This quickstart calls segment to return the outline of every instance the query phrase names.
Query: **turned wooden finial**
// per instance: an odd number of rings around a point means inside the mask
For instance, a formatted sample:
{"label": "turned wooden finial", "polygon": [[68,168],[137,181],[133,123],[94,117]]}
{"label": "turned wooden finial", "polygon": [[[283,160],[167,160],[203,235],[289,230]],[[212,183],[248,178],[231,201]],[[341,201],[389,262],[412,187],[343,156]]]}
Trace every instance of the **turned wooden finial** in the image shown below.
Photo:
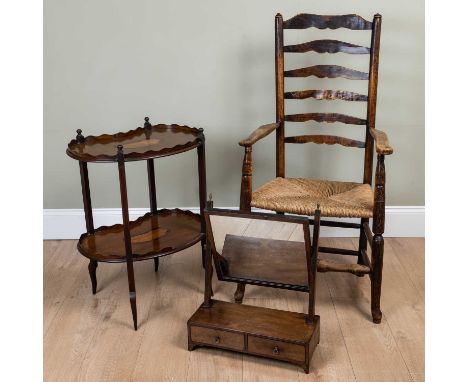
{"label": "turned wooden finial", "polygon": [[207,202],[207,209],[212,209],[213,207],[212,193],[210,193],[209,196],[209,200]]}
{"label": "turned wooden finial", "polygon": [[79,142],[83,142],[84,140],[84,136],[82,135],[82,131],[81,129],[77,129],[76,131],[77,133],[76,140]]}
{"label": "turned wooden finial", "polygon": [[149,121],[149,117],[145,117],[144,120],[145,120],[144,127],[145,128],[150,128],[152,127],[150,122]]}
{"label": "turned wooden finial", "polygon": [[316,210],[320,210],[320,203],[317,203]]}

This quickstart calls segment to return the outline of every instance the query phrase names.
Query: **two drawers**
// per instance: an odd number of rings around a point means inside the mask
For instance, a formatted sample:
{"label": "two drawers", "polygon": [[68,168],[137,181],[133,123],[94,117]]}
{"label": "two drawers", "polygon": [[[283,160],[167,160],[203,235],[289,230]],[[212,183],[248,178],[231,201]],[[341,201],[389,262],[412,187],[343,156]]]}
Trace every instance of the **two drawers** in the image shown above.
{"label": "two drawers", "polygon": [[191,326],[190,331],[191,341],[199,345],[205,345],[218,347],[236,351],[265,356],[266,357],[294,361],[292,362],[303,363],[306,361],[306,350],[305,345],[264,338],[249,334],[238,333],[222,330],[195,326]]}

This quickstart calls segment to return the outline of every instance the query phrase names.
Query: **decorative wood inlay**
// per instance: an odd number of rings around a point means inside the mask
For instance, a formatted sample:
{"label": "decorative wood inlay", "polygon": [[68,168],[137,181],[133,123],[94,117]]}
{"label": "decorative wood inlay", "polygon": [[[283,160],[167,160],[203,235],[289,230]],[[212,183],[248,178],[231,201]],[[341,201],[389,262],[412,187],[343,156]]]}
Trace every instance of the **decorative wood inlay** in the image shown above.
{"label": "decorative wood inlay", "polygon": [[307,77],[312,75],[321,78],[336,78],[340,77],[355,80],[366,80],[369,78],[368,73],[363,72],[351,69],[337,65],[316,65],[314,66],[290,70],[284,72],[285,77]]}
{"label": "decorative wood inlay", "polygon": [[328,144],[326,145],[338,144],[349,147],[365,148],[365,143],[361,141],[353,140],[348,138],[330,135],[303,135],[301,136],[286,137],[285,140],[286,143],[293,143],[300,144],[312,142],[318,144]]}
{"label": "decorative wood inlay", "polygon": [[128,143],[123,145],[123,148],[126,149],[132,149],[137,148],[146,147],[150,146],[155,145],[160,142],[160,139],[147,139],[149,140],[145,140],[134,142]]}
{"label": "decorative wood inlay", "polygon": [[304,43],[284,46],[284,52],[293,53],[302,53],[312,51],[319,53],[339,53],[337,52],[352,54],[370,54],[370,48],[357,45],[337,40],[324,39],[322,40],[316,40]]}
{"label": "decorative wood inlay", "polygon": [[319,122],[329,122],[327,123],[339,122],[347,124],[366,125],[366,120],[359,118],[342,114],[336,113],[304,113],[302,114],[294,114],[285,116],[285,121],[294,122],[303,122],[313,120]]}
{"label": "decorative wood inlay", "polygon": [[[182,250],[200,241],[202,237],[200,230],[200,215],[188,211],[177,209],[161,209],[155,214],[148,213],[129,223],[129,243],[131,243],[131,255],[133,259],[141,260],[155,257],[168,255]],[[93,234],[87,233],[81,235],[77,247],[81,254],[93,260],[109,262],[126,262],[127,250],[124,244],[124,227],[121,223],[110,226],[102,226],[94,230]]]}
{"label": "decorative wood inlay", "polygon": [[283,22],[283,29],[304,29],[312,27],[323,29],[327,28],[331,29],[344,28],[355,30],[368,30],[372,29],[372,23],[355,14],[330,16],[311,14],[306,14],[302,13],[295,16],[290,19]]}
{"label": "decorative wood inlay", "polygon": [[334,90],[304,90],[300,91],[285,92],[284,94],[286,99],[299,99],[314,98],[318,100],[333,100],[358,101],[367,101],[368,97],[365,95],[348,91]]}
{"label": "decorative wood inlay", "polygon": [[134,243],[141,243],[150,241],[155,240],[165,235],[168,231],[167,229],[162,228],[158,227],[151,231],[141,234],[133,236],[132,235],[131,242]]}
{"label": "decorative wood inlay", "polygon": [[121,145],[124,150],[124,162],[149,159],[171,155],[190,150],[200,145],[203,138],[203,131],[200,129],[184,126],[174,124],[170,125],[160,124],[151,126],[148,121],[147,127],[141,127],[125,132],[121,132],[113,135],[105,134],[97,136],[88,136],[82,139],[73,139],[68,145],[67,154],[71,157],[80,161],[91,162],[113,162],[117,161],[117,153],[116,146]]}

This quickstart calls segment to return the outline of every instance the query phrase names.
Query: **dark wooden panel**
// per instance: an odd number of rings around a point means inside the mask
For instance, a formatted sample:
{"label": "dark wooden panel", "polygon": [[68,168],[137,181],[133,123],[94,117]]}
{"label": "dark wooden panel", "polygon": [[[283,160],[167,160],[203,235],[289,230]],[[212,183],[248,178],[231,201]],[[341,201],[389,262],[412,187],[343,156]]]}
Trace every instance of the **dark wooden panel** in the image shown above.
{"label": "dark wooden panel", "polygon": [[208,344],[221,347],[225,347],[234,350],[244,350],[244,335],[240,333],[236,333],[220,330],[196,326],[192,326],[190,330],[190,334],[192,341],[197,342]]}
{"label": "dark wooden panel", "polygon": [[348,91],[334,90],[304,90],[300,91],[285,92],[284,94],[286,99],[299,99],[314,98],[318,100],[334,100],[357,101],[367,101],[368,97],[365,95],[353,92]]}
{"label": "dark wooden panel", "polygon": [[[247,337],[247,346],[236,351],[243,353],[258,355],[288,362],[301,366],[309,374],[310,359],[319,341],[320,317],[316,315],[308,321],[305,314],[246,305],[230,303],[213,299],[210,307],[201,306],[187,322],[189,334],[188,343],[188,349],[192,350],[199,346],[223,347],[221,335],[225,333],[237,334]],[[206,336],[195,341],[193,337],[193,331],[201,327],[207,328]],[[214,341],[210,333],[219,333],[219,339]],[[226,346],[229,350],[232,346]]]}
{"label": "dark wooden panel", "polygon": [[313,51],[320,53],[339,53],[337,52],[352,54],[370,54],[370,48],[357,45],[337,40],[325,39],[321,40],[316,40],[304,43],[284,46],[284,52],[293,53],[302,53],[306,52]]}
{"label": "dark wooden panel", "polygon": [[248,336],[248,352],[270,357],[282,359],[289,359],[294,361],[303,362],[305,361],[305,349],[303,345],[299,345],[273,340],[252,336]]}
{"label": "dark wooden panel", "polygon": [[298,144],[307,143],[311,142],[319,144],[326,144],[330,145],[334,144],[338,144],[349,147],[353,147],[364,148],[365,144],[364,142],[342,137],[329,135],[304,135],[300,136],[286,137],[285,140],[286,143],[294,143]]}
{"label": "dark wooden panel", "polygon": [[311,14],[307,14],[301,13],[283,22],[283,29],[304,29],[312,27],[323,29],[329,28],[330,29],[345,28],[355,30],[370,30],[372,27],[372,23],[355,14],[330,16]]}
{"label": "dark wooden panel", "polygon": [[303,122],[312,120],[318,122],[328,122],[330,123],[335,122],[339,122],[347,124],[366,125],[366,120],[359,118],[342,114],[336,113],[305,113],[301,114],[293,114],[285,116],[285,121],[294,122]]}
{"label": "dark wooden panel", "polygon": [[212,299],[212,304],[210,308],[199,308],[189,320],[188,323],[190,325],[222,329],[229,331],[240,332],[277,339],[282,339],[302,343],[308,342],[314,331],[315,325],[306,324],[306,314],[287,311],[226,302]]}
{"label": "dark wooden panel", "polygon": [[237,236],[228,234],[225,239],[222,255],[227,260],[227,273],[223,275],[226,278],[242,279],[249,283],[259,281],[269,282],[284,285],[290,288],[294,286],[301,287],[294,289],[308,290],[308,284],[306,254],[306,250],[304,242],[265,239],[241,236]]}
{"label": "dark wooden panel", "polygon": [[321,78],[336,78],[340,77],[355,80],[366,80],[369,78],[368,73],[363,72],[348,68],[337,65],[316,65],[314,66],[290,70],[284,72],[285,77],[302,77],[315,76]]}

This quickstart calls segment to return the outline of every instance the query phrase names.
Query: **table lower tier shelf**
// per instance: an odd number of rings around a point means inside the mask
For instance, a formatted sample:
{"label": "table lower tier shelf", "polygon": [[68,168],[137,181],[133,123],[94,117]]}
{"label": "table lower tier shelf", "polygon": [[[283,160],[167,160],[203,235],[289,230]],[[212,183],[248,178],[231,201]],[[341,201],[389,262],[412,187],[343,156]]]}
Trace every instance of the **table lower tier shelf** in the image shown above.
{"label": "table lower tier shelf", "polygon": [[[138,261],[168,255],[182,250],[191,246],[200,241],[202,237],[200,215],[182,209],[161,209],[155,214],[147,213],[136,220],[130,222],[130,230],[133,260]],[[123,223],[110,226],[103,226],[96,229],[93,234],[87,233],[81,235],[77,247],[81,254],[91,259],[104,262],[125,262],[126,258]]]}

